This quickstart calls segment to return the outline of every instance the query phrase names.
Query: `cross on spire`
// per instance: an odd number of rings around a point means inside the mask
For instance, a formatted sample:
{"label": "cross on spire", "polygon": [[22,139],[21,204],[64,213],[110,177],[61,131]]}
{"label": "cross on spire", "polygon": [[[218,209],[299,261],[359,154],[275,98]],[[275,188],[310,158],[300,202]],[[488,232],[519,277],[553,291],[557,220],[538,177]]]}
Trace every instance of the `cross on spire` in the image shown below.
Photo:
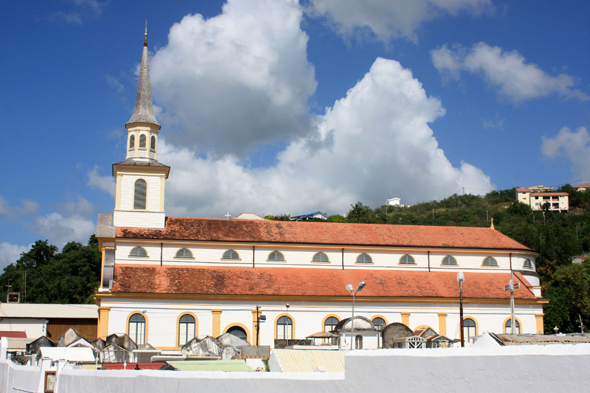
{"label": "cross on spire", "polygon": [[228,211],[225,216],[227,220],[228,219],[231,217],[231,213],[230,215]]}

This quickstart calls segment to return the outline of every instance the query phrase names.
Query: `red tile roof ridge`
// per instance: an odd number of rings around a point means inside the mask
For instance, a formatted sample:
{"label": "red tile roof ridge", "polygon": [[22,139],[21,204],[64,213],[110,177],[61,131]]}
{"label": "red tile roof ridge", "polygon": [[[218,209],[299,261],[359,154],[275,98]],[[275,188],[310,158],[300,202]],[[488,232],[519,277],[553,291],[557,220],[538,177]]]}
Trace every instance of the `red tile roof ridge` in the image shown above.
{"label": "red tile roof ridge", "polygon": [[[392,297],[459,298],[459,287],[456,281],[456,271],[436,271],[337,269],[251,267],[196,267],[161,266],[149,265],[115,265],[113,292],[115,296],[119,293],[136,294],[210,295],[249,296],[298,296],[319,297],[350,297],[345,287],[347,283],[364,281],[368,284],[356,297]],[[509,299],[511,294],[503,289],[510,281],[509,272],[466,272],[463,287],[463,298],[502,299]],[[517,275],[524,285],[515,290],[515,298],[536,300],[536,297],[528,287],[525,278]]]}
{"label": "red tile roof ridge", "polygon": [[241,242],[319,244],[367,246],[394,246],[473,249],[511,249],[531,251],[531,249],[492,228],[486,227],[436,226],[379,224],[281,221],[261,220],[241,220],[201,218],[166,217],[165,229],[116,228],[116,238],[166,239],[177,240]]}

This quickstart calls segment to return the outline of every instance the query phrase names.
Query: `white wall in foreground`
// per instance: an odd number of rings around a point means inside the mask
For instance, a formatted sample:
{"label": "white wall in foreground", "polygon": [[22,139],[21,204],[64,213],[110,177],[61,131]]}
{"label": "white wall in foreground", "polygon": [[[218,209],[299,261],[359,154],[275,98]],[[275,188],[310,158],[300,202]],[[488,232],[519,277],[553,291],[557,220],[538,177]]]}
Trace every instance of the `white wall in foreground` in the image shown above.
{"label": "white wall in foreground", "polygon": [[123,391],[141,393],[151,391],[182,392],[194,392],[209,391],[234,393],[238,390],[242,392],[355,392],[496,392],[510,391],[531,392],[583,391],[590,386],[590,375],[587,371],[590,360],[590,344],[574,345],[526,346],[520,347],[436,349],[428,350],[363,350],[350,352],[346,357],[346,373],[245,373],[146,371],[104,371],[73,369],[64,369],[58,377],[58,393],[81,392],[90,393]]}

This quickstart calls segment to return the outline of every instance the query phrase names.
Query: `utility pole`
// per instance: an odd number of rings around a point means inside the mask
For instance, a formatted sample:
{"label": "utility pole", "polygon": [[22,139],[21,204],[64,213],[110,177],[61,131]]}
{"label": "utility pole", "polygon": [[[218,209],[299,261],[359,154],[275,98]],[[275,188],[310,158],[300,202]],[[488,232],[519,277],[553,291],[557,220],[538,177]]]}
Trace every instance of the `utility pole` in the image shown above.
{"label": "utility pole", "polygon": [[257,305],[256,308],[256,345],[259,346],[259,341],[260,323],[260,306]]}
{"label": "utility pole", "polygon": [[504,291],[510,291],[511,295],[510,305],[511,307],[511,334],[515,334],[515,322],[514,301],[514,289],[518,289],[520,285],[520,283],[518,283],[514,284],[513,277],[513,271],[511,271],[511,276],[510,280],[509,285],[504,286]]}

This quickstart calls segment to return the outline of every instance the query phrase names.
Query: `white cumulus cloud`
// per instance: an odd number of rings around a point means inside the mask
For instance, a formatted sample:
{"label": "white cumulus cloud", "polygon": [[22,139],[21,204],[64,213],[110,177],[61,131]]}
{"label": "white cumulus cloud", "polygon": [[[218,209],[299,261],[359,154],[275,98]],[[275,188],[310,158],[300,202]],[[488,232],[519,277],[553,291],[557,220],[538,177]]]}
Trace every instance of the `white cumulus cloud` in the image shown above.
{"label": "white cumulus cloud", "polygon": [[199,14],[185,16],[182,21],[173,25],[168,35],[168,44],[153,55],[150,63],[154,98],[163,111],[158,116],[159,121],[168,125],[167,142],[180,146],[187,146],[199,153],[236,154],[242,157],[261,144],[271,144],[306,134],[311,129],[307,101],[315,91],[316,85],[313,66],[307,60],[307,34],[300,29],[303,13],[297,1],[262,0],[258,1],[233,0],[224,5],[222,14],[206,20]]}
{"label": "white cumulus cloud", "polygon": [[113,197],[115,197],[115,179],[111,176],[101,176],[98,172],[99,167],[95,166],[92,170],[87,173],[88,180],[86,185],[91,188],[100,190],[109,194]]}
{"label": "white cumulus cloud", "polygon": [[575,177],[579,179],[590,179],[590,135],[586,127],[581,127],[574,131],[567,127],[563,127],[554,137],[542,137],[542,141],[541,150],[544,156],[551,159],[564,158],[570,160],[573,166],[572,171]]}
{"label": "white cumulus cloud", "polygon": [[30,249],[31,245],[27,246],[21,246],[12,244],[5,242],[0,242],[0,271],[3,271],[4,268],[9,265],[16,262],[20,257],[20,253],[26,252]]}
{"label": "white cumulus cloud", "polygon": [[159,158],[173,168],[167,184],[167,215],[221,217],[227,210],[234,216],[245,211],[261,214],[300,213],[312,210],[322,210],[331,214],[346,213],[354,202],[361,201],[372,206],[382,205],[388,197],[398,196],[406,203],[442,198],[459,191],[463,187],[490,191],[494,187],[489,178],[479,169],[465,162],[458,168],[453,167],[440,149],[429,124],[445,113],[438,99],[427,96],[419,81],[396,61],[378,58],[362,80],[322,115],[316,118],[312,132],[291,142],[277,157],[278,163],[270,168],[251,168],[243,166],[238,157],[229,155],[222,158],[197,156],[189,148],[173,146],[161,138],[159,148]]}
{"label": "white cumulus cloud", "polygon": [[482,76],[490,86],[499,90],[500,94],[517,103],[525,100],[557,94],[566,98],[576,98],[582,100],[589,100],[590,96],[575,88],[575,78],[570,75],[563,73],[553,76],[542,70],[537,64],[527,63],[525,58],[518,51],[505,51],[499,47],[481,42],[473,45],[470,50],[456,44],[451,50],[445,45],[430,52],[434,66],[444,78],[459,79],[460,71],[465,71]]}
{"label": "white cumulus cloud", "polygon": [[386,1],[380,0],[311,0],[310,16],[325,16],[336,32],[347,38],[357,35],[373,34],[379,39],[386,42],[396,37],[405,37],[413,41],[417,41],[416,30],[425,22],[444,15],[455,15],[463,11],[477,15],[486,12],[493,12],[492,0],[390,0]]}

